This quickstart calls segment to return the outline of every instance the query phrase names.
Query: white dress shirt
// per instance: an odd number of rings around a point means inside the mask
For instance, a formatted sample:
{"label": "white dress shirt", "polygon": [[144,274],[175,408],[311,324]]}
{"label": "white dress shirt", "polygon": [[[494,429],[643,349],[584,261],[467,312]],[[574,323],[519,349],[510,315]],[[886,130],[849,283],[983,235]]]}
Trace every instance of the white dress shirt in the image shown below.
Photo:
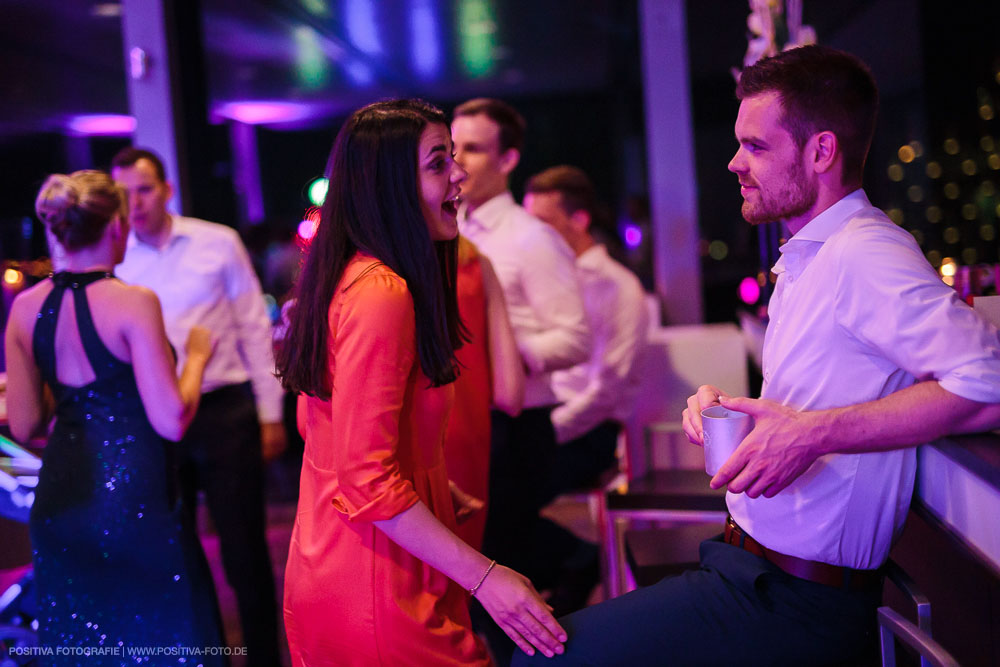
{"label": "white dress shirt", "polygon": [[274,375],[275,368],[270,326],[261,289],[247,252],[236,231],[223,225],[185,217],[171,216],[170,236],[160,248],[143,243],[133,233],[129,237],[125,259],[114,271],[124,282],[148,287],[156,293],[161,303],[168,338],[178,356],[178,369],[184,364],[186,340],[191,326],[198,324],[210,329],[218,338],[216,349],[204,373],[202,391],[207,392],[224,386],[251,381],[261,423],[281,422],[283,390]]}
{"label": "white dress shirt", "polygon": [[[813,219],[780,249],[782,255],[772,271],[779,277],[770,303],[763,355],[764,383],[761,396],[801,410],[819,410],[877,400],[922,380],[935,379],[949,392],[978,402],[1000,402],[1000,333],[958,298],[929,265],[912,237],[870,204],[863,190],[856,190]],[[823,456],[788,487],[774,497],[752,499],[743,494],[727,494],[727,502],[734,519],[763,545],[784,554],[855,568],[880,567],[905,520],[911,500],[915,471],[915,447],[891,451]]]}
{"label": "white dress shirt", "polygon": [[508,312],[520,353],[530,371],[525,388],[525,408],[553,405],[557,400],[550,385],[550,371],[567,368],[586,359],[589,352],[589,331],[575,270],[573,252],[555,230],[530,214],[516,203],[509,192],[503,192],[474,210],[470,217],[464,205],[459,212],[460,232],[470,239],[492,263],[504,292]]}
{"label": "white dress shirt", "polygon": [[641,284],[633,273],[610,257],[604,245],[593,245],[576,258],[576,268],[592,338],[590,358],[586,362],[565,370],[553,372],[552,388],[562,404],[554,410],[551,417],[559,443],[564,443],[583,435],[606,420],[625,421],[629,416],[638,386],[638,360],[645,343],[648,316]]}

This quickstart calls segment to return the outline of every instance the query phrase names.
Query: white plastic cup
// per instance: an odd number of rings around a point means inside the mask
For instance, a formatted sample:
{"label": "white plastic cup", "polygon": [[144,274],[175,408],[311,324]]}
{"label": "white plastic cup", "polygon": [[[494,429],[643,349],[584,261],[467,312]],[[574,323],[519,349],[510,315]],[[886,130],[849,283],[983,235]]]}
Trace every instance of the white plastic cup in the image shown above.
{"label": "white plastic cup", "polygon": [[743,440],[753,429],[753,418],[748,414],[729,409],[719,405],[701,410],[704,445],[705,469],[709,475],[714,476]]}

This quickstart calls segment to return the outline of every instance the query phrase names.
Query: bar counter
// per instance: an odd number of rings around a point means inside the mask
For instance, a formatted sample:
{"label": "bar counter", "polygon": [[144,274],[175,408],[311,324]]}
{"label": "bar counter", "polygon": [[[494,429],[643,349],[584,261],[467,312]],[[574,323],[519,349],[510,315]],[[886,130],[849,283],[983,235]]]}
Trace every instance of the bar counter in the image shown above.
{"label": "bar counter", "polygon": [[[931,600],[933,636],[953,653],[963,666],[1000,665],[1000,432],[946,437],[918,448],[918,469],[913,503],[904,531],[890,556],[907,571]],[[887,584],[885,602],[908,617],[914,618],[911,603]]]}

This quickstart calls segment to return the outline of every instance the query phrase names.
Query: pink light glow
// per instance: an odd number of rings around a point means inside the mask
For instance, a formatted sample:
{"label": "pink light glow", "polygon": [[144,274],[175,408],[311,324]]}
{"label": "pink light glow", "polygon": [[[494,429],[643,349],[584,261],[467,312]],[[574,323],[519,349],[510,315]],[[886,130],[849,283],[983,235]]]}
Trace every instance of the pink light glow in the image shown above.
{"label": "pink light glow", "polygon": [[320,209],[316,207],[310,207],[297,227],[297,234],[302,240],[308,243],[312,239],[316,232],[320,222]]}
{"label": "pink light glow", "polygon": [[104,114],[105,115],[82,115],[69,118],[67,125],[69,131],[74,134],[88,136],[126,136],[132,134],[136,127],[136,120],[133,116]]}
{"label": "pink light glow", "polygon": [[633,249],[638,247],[642,241],[642,230],[638,225],[632,224],[627,224],[624,228],[623,233],[625,245],[629,248]]}
{"label": "pink light glow", "polygon": [[215,109],[216,115],[250,125],[278,123],[287,123],[305,120],[316,116],[316,109],[311,105],[299,103],[272,101],[248,101],[244,102],[229,102]]}
{"label": "pink light glow", "polygon": [[738,290],[739,296],[742,301],[748,305],[753,305],[760,299],[760,286],[754,277],[745,277],[740,283]]}

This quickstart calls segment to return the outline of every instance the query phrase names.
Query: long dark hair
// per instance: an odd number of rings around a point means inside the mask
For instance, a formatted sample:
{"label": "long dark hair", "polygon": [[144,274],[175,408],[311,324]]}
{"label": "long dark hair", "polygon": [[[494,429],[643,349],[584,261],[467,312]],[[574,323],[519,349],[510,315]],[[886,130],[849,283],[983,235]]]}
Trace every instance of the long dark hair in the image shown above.
{"label": "long dark hair", "polygon": [[362,107],[349,118],[336,137],[327,167],[328,191],[321,212],[321,220],[306,257],[294,291],[295,303],[290,309],[287,335],[277,355],[278,374],[285,389],[329,400],[332,387],[327,376],[328,309],[349,259],[359,250],[375,257],[404,279],[415,304],[416,343],[421,369],[435,387],[454,381],[457,375],[455,352],[461,345],[464,332],[458,314],[456,291],[457,240],[432,242],[418,197],[417,152],[421,134],[428,124],[448,124],[442,111],[420,100],[389,100]]}

